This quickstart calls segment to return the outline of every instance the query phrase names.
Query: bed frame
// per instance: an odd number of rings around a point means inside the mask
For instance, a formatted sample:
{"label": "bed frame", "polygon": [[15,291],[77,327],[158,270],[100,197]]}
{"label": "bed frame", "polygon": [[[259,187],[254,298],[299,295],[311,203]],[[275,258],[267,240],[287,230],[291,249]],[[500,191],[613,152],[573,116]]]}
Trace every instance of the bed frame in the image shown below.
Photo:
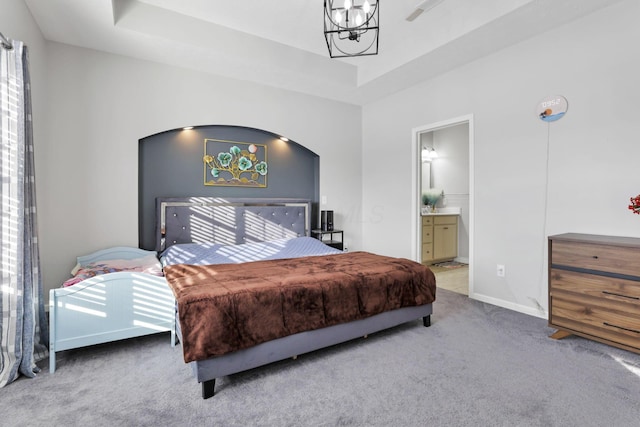
{"label": "bed frame", "polygon": [[[289,199],[227,199],[198,197],[194,198],[160,198],[156,200],[157,216],[157,248],[165,248],[177,243],[208,241],[218,243],[232,243],[258,242],[282,237],[310,236],[309,200]],[[195,378],[202,386],[202,397],[206,399],[213,396],[215,391],[215,379],[306,353],[350,340],[421,318],[425,327],[430,326],[430,317],[432,313],[432,303],[420,306],[409,307],[382,313],[368,318],[320,329],[295,334],[263,343],[247,349],[200,361],[190,362]],[[177,334],[181,336],[176,312]]]}
{"label": "bed frame", "polygon": [[[190,362],[194,376],[201,385],[202,398],[206,399],[213,396],[215,391],[215,379],[261,366],[274,362],[290,358],[295,358],[299,355],[366,336],[373,333],[422,318],[424,327],[430,327],[430,316],[432,312],[432,303],[423,306],[408,307],[383,313],[367,318],[316,330],[303,332],[266,342],[247,349],[200,361]],[[181,334],[178,323],[178,335],[181,340]]]}
{"label": "bed frame", "polygon": [[[174,297],[166,282],[166,278],[137,272],[116,272],[93,277],[68,287],[50,290],[50,346],[49,365],[50,373],[54,373],[56,368],[56,352],[81,347],[162,332],[171,331],[171,344],[175,346],[175,318]],[[114,247],[76,258],[80,267],[96,261],[119,259],[134,259],[149,255],[156,256],[156,252],[127,247]]]}

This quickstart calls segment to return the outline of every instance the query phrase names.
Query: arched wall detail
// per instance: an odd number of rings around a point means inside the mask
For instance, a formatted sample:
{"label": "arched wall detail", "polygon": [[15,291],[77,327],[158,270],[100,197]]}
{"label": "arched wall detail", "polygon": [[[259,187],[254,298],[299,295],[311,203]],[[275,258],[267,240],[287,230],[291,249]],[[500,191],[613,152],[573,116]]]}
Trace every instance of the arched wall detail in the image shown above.
{"label": "arched wall detail", "polygon": [[[153,250],[155,245],[155,200],[159,197],[209,197],[232,198],[288,198],[307,199],[311,201],[311,228],[317,228],[319,197],[319,156],[310,150],[293,141],[283,141],[279,135],[264,130],[239,126],[221,125],[197,126],[191,129],[175,129],[148,136],[139,140],[138,162],[138,194],[139,248]],[[203,173],[204,139],[212,139],[266,145],[268,154],[267,187],[213,186],[205,186]]]}

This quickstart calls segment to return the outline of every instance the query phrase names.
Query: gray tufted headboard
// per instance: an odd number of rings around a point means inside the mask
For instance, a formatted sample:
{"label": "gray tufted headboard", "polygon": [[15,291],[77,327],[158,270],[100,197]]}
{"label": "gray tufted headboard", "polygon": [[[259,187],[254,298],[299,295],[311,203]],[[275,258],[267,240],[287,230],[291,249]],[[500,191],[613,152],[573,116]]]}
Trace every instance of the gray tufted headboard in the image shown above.
{"label": "gray tufted headboard", "polygon": [[311,201],[302,199],[251,199],[196,197],[189,198],[156,198],[156,250],[161,251],[176,243],[207,242],[226,244],[236,244],[265,241],[288,237],[310,236],[310,221]]}

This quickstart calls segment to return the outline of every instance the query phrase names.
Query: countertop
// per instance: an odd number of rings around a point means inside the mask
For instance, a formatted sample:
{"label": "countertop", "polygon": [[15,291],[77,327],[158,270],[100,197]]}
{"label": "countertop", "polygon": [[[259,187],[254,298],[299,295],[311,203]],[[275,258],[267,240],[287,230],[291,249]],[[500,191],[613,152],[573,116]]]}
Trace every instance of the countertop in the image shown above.
{"label": "countertop", "polygon": [[444,207],[442,208],[438,208],[435,213],[422,213],[421,216],[433,216],[452,215],[460,215],[461,213],[461,208],[457,207]]}

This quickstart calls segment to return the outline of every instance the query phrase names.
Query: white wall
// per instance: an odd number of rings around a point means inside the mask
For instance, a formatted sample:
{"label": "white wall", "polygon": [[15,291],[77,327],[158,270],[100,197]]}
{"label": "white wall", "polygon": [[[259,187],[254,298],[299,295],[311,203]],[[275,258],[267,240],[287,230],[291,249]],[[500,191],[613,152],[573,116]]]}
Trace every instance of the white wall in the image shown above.
{"label": "white wall", "polygon": [[[365,106],[363,110],[363,160],[365,165],[379,165],[375,168],[363,167],[363,244],[367,250],[395,256],[411,257],[411,169],[413,128],[470,114],[474,114],[474,177],[475,221],[472,284],[472,297],[543,317],[547,306],[546,261],[546,235],[568,232],[576,232],[640,237],[640,219],[627,209],[629,198],[640,193],[638,165],[640,125],[640,87],[637,83],[640,67],[637,45],[640,35],[637,18],[640,14],[640,4],[634,0],[627,0],[600,11],[379,101]],[[569,100],[569,111],[561,121],[548,124],[535,117],[536,106],[544,96],[562,94]],[[548,177],[549,195],[546,209],[546,143],[550,144]],[[496,278],[496,264],[506,265],[506,278]]]}
{"label": "white wall", "polygon": [[336,211],[336,226],[345,230],[345,239],[354,251],[361,246],[361,226],[356,213],[360,212],[361,168],[360,152],[361,130],[361,111],[360,107],[164,65],[56,43],[48,43],[48,99],[45,136],[38,147],[47,164],[38,166],[40,214],[43,224],[41,236],[45,289],[59,286],[75,263],[76,256],[113,245],[137,246],[137,169],[138,139],[155,133],[189,125],[224,124],[259,128],[286,136],[321,155],[320,192],[328,197],[322,208]]}

